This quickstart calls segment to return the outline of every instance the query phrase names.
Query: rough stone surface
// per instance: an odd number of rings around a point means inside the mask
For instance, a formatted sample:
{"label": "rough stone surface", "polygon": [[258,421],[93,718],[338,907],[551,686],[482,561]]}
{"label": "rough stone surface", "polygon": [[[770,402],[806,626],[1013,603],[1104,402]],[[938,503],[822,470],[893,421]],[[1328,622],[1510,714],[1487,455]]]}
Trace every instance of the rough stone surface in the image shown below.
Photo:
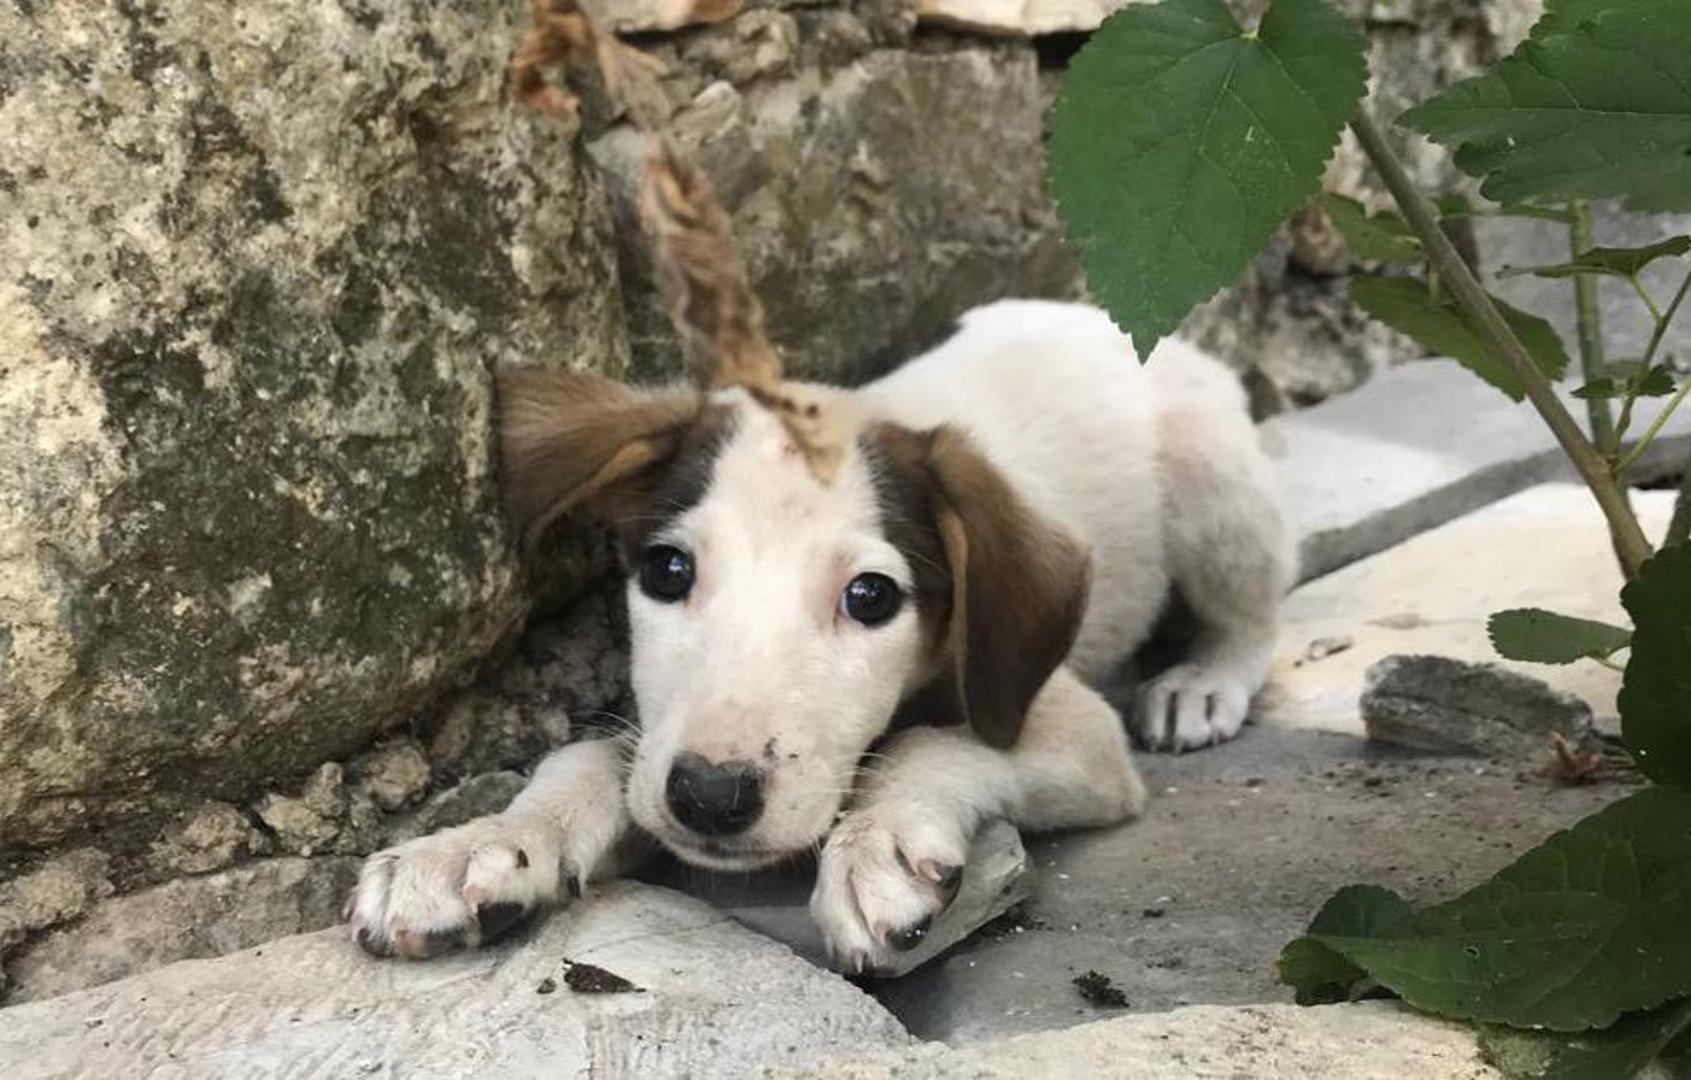
{"label": "rough stone surface", "polygon": [[[730,212],[751,279],[768,308],[770,333],[794,371],[853,383],[893,366],[943,335],[954,316],[974,304],[1006,295],[1068,295],[1077,288],[1076,270],[1044,191],[1040,146],[1046,99],[1032,46],[961,38],[929,51],[901,47],[907,27],[829,7],[752,12],[657,47],[679,72],[669,87],[679,110],[672,123],[680,143],[706,167]],[[623,125],[599,135],[592,144],[595,157],[616,175],[629,319],[638,372],[650,377],[675,372],[678,352],[654,293],[630,202],[642,143]]]}
{"label": "rough stone surface", "polygon": [[[1305,579],[1319,576],[1535,484],[1572,475],[1571,467],[1544,423],[1528,403],[1515,403],[1452,361],[1436,360],[1408,364],[1381,374],[1353,393],[1275,420],[1266,427],[1266,441],[1276,462],[1300,547],[1301,572]],[[1691,451],[1691,414],[1678,411],[1633,471],[1636,478],[1658,477],[1682,467]],[[1648,426],[1661,409],[1661,399],[1638,402],[1636,431]],[[1584,404],[1564,394],[1564,400],[1575,417],[1585,422]]]}
{"label": "rough stone surface", "polygon": [[895,1055],[808,1071],[776,1070],[776,1076],[839,1080],[985,1080],[1051,1076],[1130,1077],[1140,1080],[1301,1080],[1317,1077],[1327,1080],[1500,1080],[1502,1074],[1480,1060],[1473,1029],[1420,1015],[1393,1003],[1368,1002],[1317,1008],[1274,1005],[1233,1008],[1200,1006],[1159,1015],[1115,1018],[1055,1032],[1035,1034],[953,1050],[929,1044]]}
{"label": "rough stone surface", "polygon": [[[97,989],[6,1010],[0,1029],[0,1073],[12,1080],[39,1080],[82,1075],[188,1077],[628,1077],[744,1078],[766,1065],[813,1067],[833,1059],[908,1045],[901,1027],[868,996],[697,902],[662,889],[623,883],[549,919],[525,940],[490,950],[414,964],[372,960],[353,947],[341,930],[290,938],[233,957],[186,962]],[[590,962],[633,982],[640,992],[596,995],[572,993],[563,983],[569,961]]]}
{"label": "rough stone surface", "polygon": [[162,836],[152,847],[149,860],[156,872],[171,874],[198,874],[220,869],[248,856],[261,853],[266,847],[266,839],[241,810],[226,803],[211,802],[186,814],[165,826]]}
{"label": "rough stone surface", "polygon": [[63,854],[47,862],[29,874],[0,885],[0,955],[24,939],[28,934],[79,918],[96,902],[112,893],[107,855],[97,849],[85,848]]}
{"label": "rough stone surface", "polygon": [[21,949],[6,965],[11,984],[4,1000],[11,1004],[45,998],[116,980],[186,958],[218,956],[284,936],[336,924],[357,873],[358,859],[336,857],[315,859],[283,858],[261,860],[219,873],[185,878],[107,901],[72,926]]}
{"label": "rough stone surface", "polygon": [[172,804],[174,791],[221,798],[355,750],[461,675],[525,609],[491,474],[491,368],[511,361],[619,371],[627,364],[606,206],[590,166],[551,127],[504,104],[504,64],[524,9],[507,3],[282,5],[230,10],[167,0],[156,4],[89,6],[50,2],[0,7],[0,222],[0,506],[0,847],[36,845]]}
{"label": "rough stone surface", "polygon": [[1541,755],[1555,732],[1577,746],[1592,732],[1592,707],[1573,695],[1552,689],[1544,682],[1494,665],[1469,663],[1445,657],[1400,655],[1385,658],[1368,669],[1359,708],[1370,739],[1416,751],[1518,761]]}

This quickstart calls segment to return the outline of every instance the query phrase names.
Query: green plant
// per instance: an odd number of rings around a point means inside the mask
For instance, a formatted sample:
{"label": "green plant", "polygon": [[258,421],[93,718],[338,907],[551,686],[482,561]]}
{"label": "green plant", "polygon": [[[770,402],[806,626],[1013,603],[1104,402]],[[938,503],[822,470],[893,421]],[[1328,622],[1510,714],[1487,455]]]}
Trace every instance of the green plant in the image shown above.
{"label": "green plant", "polygon": [[[1627,656],[1621,702],[1624,744],[1655,784],[1564,831],[1462,897],[1419,910],[1385,890],[1360,885],[1339,892],[1280,958],[1280,974],[1307,1004],[1387,991],[1422,1009],[1483,1024],[1487,1053],[1515,1076],[1606,1077],[1630,1076],[1657,1057],[1691,1068],[1691,734],[1691,468],[1660,552],[1649,543],[1627,497],[1628,474],[1691,390],[1662,348],[1691,288],[1691,266],[1665,305],[1640,280],[1647,265],[1691,256],[1691,236],[1635,248],[1597,247],[1592,234],[1590,201],[1616,198],[1636,212],[1691,210],[1691,4],[1681,0],[1552,0],[1527,41],[1492,69],[1413,108],[1396,121],[1448,147],[1491,204],[1431,198],[1417,188],[1365,103],[1365,39],[1325,0],[1273,0],[1255,31],[1242,29],[1222,0],[1164,0],[1129,6],[1110,17],[1074,59],[1055,109],[1050,147],[1050,183],[1096,296],[1145,354],[1197,304],[1236,278],[1286,216],[1315,199],[1358,257],[1392,273],[1357,278],[1350,294],[1359,307],[1537,410],[1603,512],[1623,574],[1631,630],[1539,611],[1499,612],[1490,629],[1502,655],[1552,664]],[[1583,429],[1554,387],[1573,362],[1551,325],[1492,297],[1446,235],[1451,220],[1474,214],[1526,216],[1562,224],[1570,236],[1567,262],[1515,271],[1570,281],[1578,338]],[[1642,356],[1606,358],[1594,286],[1604,276],[1629,282],[1654,321]],[[1358,202],[1318,191],[1321,173],[1347,125],[1394,200],[1397,212],[1370,213]],[[1639,400],[1665,398],[1652,423],[1634,433]]]}

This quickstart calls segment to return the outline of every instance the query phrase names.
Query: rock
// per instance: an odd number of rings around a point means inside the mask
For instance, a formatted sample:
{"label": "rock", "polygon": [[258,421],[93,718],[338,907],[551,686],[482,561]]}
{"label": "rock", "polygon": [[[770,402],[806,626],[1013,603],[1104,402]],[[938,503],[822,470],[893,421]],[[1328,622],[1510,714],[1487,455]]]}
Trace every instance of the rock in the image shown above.
{"label": "rock", "polygon": [[1423,752],[1473,756],[1520,762],[1542,760],[1555,732],[1577,746],[1592,732],[1592,711],[1584,701],[1548,687],[1544,682],[1495,666],[1426,655],[1388,657],[1369,668],[1359,708],[1370,739]]}
{"label": "rock", "polygon": [[616,580],[607,582],[561,614],[537,620],[510,656],[472,687],[453,698],[425,728],[429,760],[442,774],[455,776],[529,767],[549,750],[567,743],[575,729],[571,716],[581,716],[583,727],[622,727],[621,717],[633,715],[629,698],[623,582]]}
{"label": "rock", "polygon": [[[96,904],[79,923],[36,939],[17,952],[7,965],[13,983],[3,1001],[12,1004],[46,998],[98,985],[187,958],[219,956],[288,935],[338,924],[343,904],[356,879],[359,859],[340,857],[312,859],[282,858],[262,860],[223,872],[182,879]],[[10,1024],[17,1011],[8,1009],[5,1015]]]}
{"label": "rock", "polygon": [[356,759],[353,765],[356,794],[368,797],[383,811],[393,812],[414,804],[427,790],[431,777],[431,765],[421,746],[410,738],[397,738]]}
{"label": "rock", "polygon": [[917,0],[917,10],[920,20],[980,32],[1031,35],[1093,30],[1109,14],[1130,0]]}
{"label": "rock", "polygon": [[298,798],[273,794],[266,796],[257,807],[258,816],[272,832],[282,850],[295,854],[309,855],[327,848],[339,835],[349,804],[344,782],[344,770],[338,763],[331,762],[321,765],[307,783]]}
{"label": "rock", "polygon": [[388,832],[385,843],[392,844],[461,824],[474,818],[502,811],[527,783],[527,778],[512,771],[499,771],[474,776],[432,797],[407,818],[394,824]]}
{"label": "rock", "polygon": [[[874,43],[876,29],[835,11],[830,35],[809,35],[824,14],[797,9],[785,13],[749,12],[728,24],[691,35],[676,56],[684,71],[670,86],[681,108],[673,122],[682,145],[705,166],[730,212],[751,279],[767,306],[771,333],[793,372],[852,383],[884,371],[945,335],[953,317],[972,305],[1006,295],[1068,295],[1076,290],[1076,273],[1046,196],[1039,154],[1046,101],[1031,45],[959,40],[933,50],[876,49],[824,59],[825,49],[862,49]],[[646,254],[634,224],[631,198],[643,143],[619,126],[592,141],[592,154],[618,179],[613,184],[623,239],[624,286],[637,371],[657,378],[677,369],[676,345],[654,295]],[[769,74],[791,67],[794,76],[778,78],[733,67],[730,58],[752,65],[767,54]],[[788,57],[786,19],[797,20],[797,50]],[[752,47],[739,36],[748,24],[769,43]]]}
{"label": "rock", "polygon": [[351,753],[459,677],[524,615],[516,558],[502,522],[491,465],[492,367],[539,362],[619,373],[627,365],[607,215],[597,178],[550,123],[508,106],[504,65],[527,12],[513,4],[347,3],[324,10],[285,5],[229,11],[167,0],[142,7],[41,3],[0,7],[0,126],[9,134],[0,182],[0,364],[0,695],[0,846],[35,845],[205,798],[240,798],[268,779]]}
{"label": "rock", "polygon": [[1417,1013],[1397,1003],[1364,1002],[1307,1009],[1289,1005],[1196,1006],[1154,1015],[1120,1017],[957,1049],[930,1043],[899,1053],[811,1070],[775,1070],[774,1076],[820,1080],[983,1080],[1044,1076],[1132,1076],[1137,1080],[1299,1080],[1318,1076],[1326,1080],[1384,1080],[1397,1076],[1423,1080],[1501,1080],[1503,1074],[1481,1062],[1473,1029]]}
{"label": "rock", "polygon": [[109,858],[98,849],[84,848],[63,854],[45,863],[30,873],[0,885],[0,954],[19,943],[29,934],[80,918],[99,900],[111,894],[113,890],[109,877]]}
{"label": "rock", "polygon": [[[741,1078],[770,1065],[801,1067],[910,1044],[897,1022],[859,990],[700,904],[665,890],[619,883],[596,891],[591,901],[555,913],[520,943],[414,964],[372,960],[357,949],[341,929],[283,940],[222,959],[189,961],[92,990],[8,1009],[0,1029],[0,1073],[12,1080],[38,1080],[69,1075],[292,1076],[308,1062],[325,1075],[431,1077],[548,1076]],[[642,988],[642,993],[580,994],[562,987],[568,961],[591,963]],[[548,979],[554,992],[538,993]]]}
{"label": "rock", "polygon": [[263,852],[266,840],[239,809],[226,803],[211,802],[167,826],[161,839],[153,845],[149,857],[151,875],[161,876],[203,873],[223,868],[246,856]]}

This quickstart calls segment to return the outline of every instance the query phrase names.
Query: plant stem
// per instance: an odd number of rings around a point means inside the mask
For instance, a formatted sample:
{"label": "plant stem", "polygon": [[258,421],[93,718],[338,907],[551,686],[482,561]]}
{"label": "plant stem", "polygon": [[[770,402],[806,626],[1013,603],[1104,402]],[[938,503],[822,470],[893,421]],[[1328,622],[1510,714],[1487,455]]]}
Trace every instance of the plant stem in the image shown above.
{"label": "plant stem", "polygon": [[1647,369],[1655,359],[1669,326],[1686,298],[1688,290],[1691,290],[1691,271],[1688,272],[1665,312],[1659,314],[1643,359],[1644,365]]}
{"label": "plant stem", "polygon": [[[1610,472],[1617,477],[1624,478],[1624,473],[1642,454],[1686,397],[1687,388],[1691,386],[1691,377],[1682,385],[1663,407],[1651,425],[1625,456],[1615,463]],[[1643,370],[1648,371],[1656,356],[1669,327],[1691,288],[1691,271],[1689,271],[1665,311],[1659,311],[1651,304],[1655,317],[1655,325],[1642,364]],[[1629,425],[1637,393],[1637,384],[1630,387],[1622,408],[1621,419],[1616,432],[1615,453]]]}
{"label": "plant stem", "polygon": [[[1590,274],[1573,274],[1575,306],[1582,371],[1588,385],[1604,375],[1604,361],[1597,279]],[[1607,456],[1617,450],[1613,416],[1607,399],[1594,395],[1586,400],[1592,442]],[[1568,205],[1570,219],[1568,227],[1571,258],[1576,260],[1594,246],[1590,206],[1583,200],[1577,200]]]}
{"label": "plant stem", "polygon": [[1419,236],[1431,262],[1438,267],[1448,289],[1490,347],[1510,367],[1532,403],[1592,493],[1607,521],[1622,570],[1628,579],[1634,578],[1653,552],[1606,461],[1591,444],[1573,418],[1439,226],[1435,210],[1415,184],[1362,104],[1358,106],[1350,123],[1362,147],[1391,192],[1405,218]]}
{"label": "plant stem", "polygon": [[1615,475],[1622,475],[1637,461],[1666,424],[1673,413],[1691,391],[1691,378],[1687,378],[1669,399],[1631,449],[1619,462],[1615,467]]}

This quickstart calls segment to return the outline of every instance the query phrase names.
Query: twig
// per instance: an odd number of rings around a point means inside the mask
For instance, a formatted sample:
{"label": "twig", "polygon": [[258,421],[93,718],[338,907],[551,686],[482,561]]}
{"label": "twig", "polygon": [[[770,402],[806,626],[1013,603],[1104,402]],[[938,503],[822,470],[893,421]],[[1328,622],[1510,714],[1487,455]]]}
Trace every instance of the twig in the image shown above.
{"label": "twig", "polygon": [[1350,122],[1365,152],[1391,192],[1405,218],[1421,239],[1430,261],[1438,267],[1450,291],[1493,352],[1508,364],[1531,401],[1592,493],[1607,520],[1624,575],[1634,578],[1653,552],[1608,465],[1587,438],[1439,226],[1435,210],[1415,184],[1364,107],[1359,105]]}
{"label": "twig", "polygon": [[[1583,377],[1589,385],[1604,376],[1604,358],[1597,280],[1589,274],[1574,274],[1573,281],[1578,339]],[[1606,455],[1616,452],[1615,425],[1608,399],[1594,393],[1586,401],[1592,440]],[[1572,259],[1576,260],[1594,245],[1590,206],[1583,199],[1569,203],[1568,233]]]}
{"label": "twig", "polygon": [[[1689,377],[1662,408],[1650,426],[1628,453],[1613,465],[1612,472],[1617,477],[1623,477],[1628,468],[1639,459],[1685,398],[1691,382]],[[1641,374],[1648,371],[1656,357],[1666,333],[1691,288],[1691,271],[1688,272],[1665,311],[1651,307],[1655,317],[1655,325],[1642,362]],[[1622,421],[1617,431],[1617,442],[1625,433],[1637,394],[1638,386],[1636,382],[1629,388],[1622,410]]]}
{"label": "twig", "polygon": [[1642,455],[1664,427],[1671,416],[1691,390],[1691,378],[1687,378],[1667,401],[1632,448],[1615,466],[1616,475],[1623,475]]}

